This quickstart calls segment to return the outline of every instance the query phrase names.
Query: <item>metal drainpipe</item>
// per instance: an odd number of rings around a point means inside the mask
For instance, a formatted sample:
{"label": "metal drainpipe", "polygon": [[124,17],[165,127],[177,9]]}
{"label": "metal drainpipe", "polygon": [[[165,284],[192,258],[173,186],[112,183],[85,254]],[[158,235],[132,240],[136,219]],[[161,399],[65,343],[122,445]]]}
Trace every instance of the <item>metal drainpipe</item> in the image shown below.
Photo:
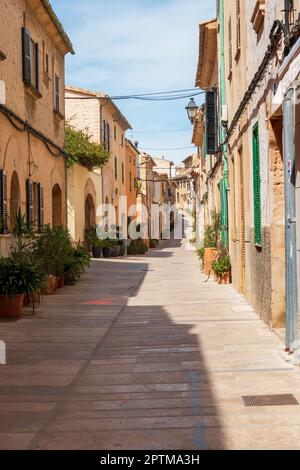
{"label": "metal drainpipe", "polygon": [[295,104],[294,99],[295,95],[295,91],[292,87],[286,94],[283,105],[283,121],[284,143],[285,203],[285,238],[286,260],[286,348],[290,350],[296,337],[297,309],[297,272],[296,249],[296,206],[295,183],[295,159],[296,155],[295,150]]}

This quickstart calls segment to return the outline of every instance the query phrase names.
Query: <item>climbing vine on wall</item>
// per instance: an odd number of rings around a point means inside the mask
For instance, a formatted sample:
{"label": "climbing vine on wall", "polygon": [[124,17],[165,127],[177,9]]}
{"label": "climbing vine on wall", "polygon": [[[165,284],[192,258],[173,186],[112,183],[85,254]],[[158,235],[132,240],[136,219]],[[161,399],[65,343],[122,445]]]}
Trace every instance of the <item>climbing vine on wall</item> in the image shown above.
{"label": "climbing vine on wall", "polygon": [[66,124],[65,131],[65,150],[67,157],[67,163],[68,167],[72,167],[76,163],[86,167],[90,172],[98,168],[105,166],[109,159],[110,155],[104,148],[103,146],[92,141],[92,137],[85,132],[74,128],[70,124]]}

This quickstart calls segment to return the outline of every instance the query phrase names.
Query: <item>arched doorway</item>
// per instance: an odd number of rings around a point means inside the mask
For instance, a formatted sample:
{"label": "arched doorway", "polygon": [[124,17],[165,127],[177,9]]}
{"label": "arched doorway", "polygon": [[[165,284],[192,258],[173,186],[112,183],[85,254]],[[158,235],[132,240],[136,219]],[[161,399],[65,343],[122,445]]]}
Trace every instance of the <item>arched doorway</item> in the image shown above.
{"label": "arched doorway", "polygon": [[14,229],[15,221],[17,215],[20,208],[20,188],[18,175],[15,170],[12,175],[11,181],[10,194],[10,225],[11,231]]}
{"label": "arched doorway", "polygon": [[95,204],[93,198],[89,193],[85,201],[85,229],[89,229],[91,227],[95,226],[96,222],[96,215]]}
{"label": "arched doorway", "polygon": [[59,185],[55,184],[52,190],[52,221],[53,227],[60,227],[63,225],[62,220],[62,191]]}

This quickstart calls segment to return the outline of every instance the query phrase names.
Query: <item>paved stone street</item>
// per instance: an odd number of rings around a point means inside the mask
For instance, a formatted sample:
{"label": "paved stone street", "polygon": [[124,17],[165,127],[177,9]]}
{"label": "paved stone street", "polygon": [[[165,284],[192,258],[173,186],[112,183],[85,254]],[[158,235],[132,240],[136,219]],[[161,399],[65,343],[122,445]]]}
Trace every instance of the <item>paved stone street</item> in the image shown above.
{"label": "paved stone street", "polygon": [[55,296],[45,298],[35,319],[27,311],[19,322],[0,322],[0,338],[8,343],[8,366],[0,366],[0,449],[272,449],[300,449],[300,406],[266,407],[245,408],[241,396],[255,394],[294,394],[300,402],[300,371],[284,361],[279,354],[280,341],[258,318],[255,313],[231,286],[218,286],[212,281],[206,282],[200,271],[198,260],[193,252],[186,251],[181,242],[173,241],[158,250],[152,250],[144,257],[94,261],[91,269],[76,286],[63,289]]}

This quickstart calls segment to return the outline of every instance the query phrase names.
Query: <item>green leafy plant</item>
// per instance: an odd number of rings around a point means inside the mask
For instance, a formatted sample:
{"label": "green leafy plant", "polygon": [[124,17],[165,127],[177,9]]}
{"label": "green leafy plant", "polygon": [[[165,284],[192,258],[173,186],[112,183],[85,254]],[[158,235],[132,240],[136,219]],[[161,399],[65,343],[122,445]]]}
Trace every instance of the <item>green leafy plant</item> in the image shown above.
{"label": "green leafy plant", "polygon": [[141,255],[145,254],[148,250],[148,248],[144,241],[141,239],[137,239],[132,242],[130,246],[128,246],[128,250],[127,251],[129,255]]}
{"label": "green leafy plant", "polygon": [[199,259],[203,261],[204,259],[205,251],[205,247],[203,246],[199,248],[198,247],[197,252]]}
{"label": "green leafy plant", "polygon": [[216,260],[212,263],[212,268],[215,274],[219,277],[221,277],[228,273],[230,273],[231,269],[231,264],[229,256],[224,256],[226,257],[221,257]]}
{"label": "green leafy plant", "polygon": [[157,248],[159,245],[159,240],[155,239],[151,239],[150,242],[150,248]]}
{"label": "green leafy plant", "polygon": [[85,167],[90,171],[105,166],[111,155],[104,148],[103,146],[92,141],[92,137],[82,130],[77,130],[68,123],[65,125],[65,151],[67,155],[67,165],[70,167],[77,163]]}
{"label": "green leafy plant", "polygon": [[37,262],[34,261],[31,253],[25,253],[21,256],[15,252],[13,255],[7,258],[0,258],[0,294],[5,296],[6,299],[11,298],[13,299],[15,295],[24,293],[29,297],[44,286],[46,275],[40,267]]}
{"label": "green leafy plant", "polygon": [[221,216],[220,212],[215,211],[211,211],[211,223],[205,227],[204,236],[204,248],[217,248],[220,240],[221,231],[222,227]]}
{"label": "green leafy plant", "polygon": [[53,275],[59,277],[64,274],[64,267],[66,260],[68,260],[72,252],[72,247],[71,238],[68,230],[60,227],[52,227],[49,224],[42,229],[40,236],[36,237],[34,250],[38,259],[40,260],[41,266],[48,275]]}

